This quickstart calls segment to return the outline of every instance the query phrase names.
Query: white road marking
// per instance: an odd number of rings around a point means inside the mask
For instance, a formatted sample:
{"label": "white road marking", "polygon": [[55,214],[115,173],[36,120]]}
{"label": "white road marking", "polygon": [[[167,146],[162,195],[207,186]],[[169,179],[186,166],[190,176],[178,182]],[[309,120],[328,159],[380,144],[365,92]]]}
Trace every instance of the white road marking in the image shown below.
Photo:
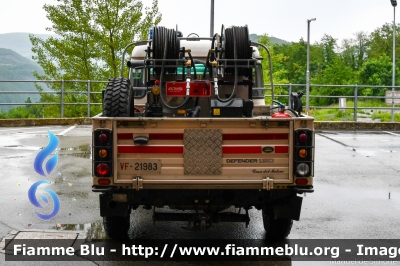
{"label": "white road marking", "polygon": [[390,134],[396,136],[400,136],[400,134],[398,134],[386,131],[382,131],[385,133]]}
{"label": "white road marking", "polygon": [[17,132],[13,134],[30,134],[43,133],[47,133],[47,129],[46,131],[35,131],[21,132]]}
{"label": "white road marking", "polygon": [[46,128],[50,128],[47,126],[39,127],[35,127],[33,126],[31,127],[20,127],[14,128],[0,129],[1,132],[6,131],[14,131],[18,130],[17,131],[33,129]]}
{"label": "white road marking", "polygon": [[66,134],[68,132],[76,127],[77,126],[72,126],[68,128],[61,132],[57,134],[58,136],[62,136]]}

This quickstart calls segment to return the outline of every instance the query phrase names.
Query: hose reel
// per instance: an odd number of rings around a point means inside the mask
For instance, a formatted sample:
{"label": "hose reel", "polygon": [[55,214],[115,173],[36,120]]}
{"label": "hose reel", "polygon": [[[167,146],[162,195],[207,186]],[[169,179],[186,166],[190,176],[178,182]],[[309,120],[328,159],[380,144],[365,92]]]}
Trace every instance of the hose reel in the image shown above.
{"label": "hose reel", "polygon": [[[249,33],[247,25],[242,27],[238,26],[233,26],[225,29],[224,32],[223,50],[222,59],[239,59],[237,60],[246,59],[251,59],[252,55],[251,43],[249,39]],[[238,67],[238,75],[249,77],[249,68],[242,67]],[[235,74],[235,70],[234,67],[228,67],[224,70],[226,74],[231,75]],[[236,64],[242,65],[245,63],[240,61],[236,62],[232,61],[228,61],[225,63],[229,66],[232,66]]]}
{"label": "hose reel", "polygon": [[[223,24],[221,30],[220,43],[222,47],[220,51],[219,58],[223,60],[220,61],[220,71],[222,76],[227,75],[234,75],[234,87],[230,96],[226,99],[221,99],[218,93],[218,88],[215,84],[215,91],[216,97],[219,101],[224,103],[228,102],[232,100],[236,93],[238,80],[238,76],[242,76],[249,77],[251,72],[249,67],[242,67],[246,64],[246,60],[250,60],[252,57],[252,52],[251,43],[249,39],[249,33],[247,25],[242,27],[234,26],[225,29]],[[247,61],[247,65],[249,65],[249,61]]]}
{"label": "hose reel", "polygon": [[[178,38],[178,32],[173,29],[168,29],[162,26],[158,26],[153,29],[152,51],[153,53],[153,59],[155,59],[155,63],[154,72],[160,76],[160,85],[162,92],[164,87],[163,82],[163,74],[177,74],[177,65],[176,60],[180,59],[179,58],[180,48],[180,42]],[[178,109],[185,105],[188,102],[189,98],[188,95],[183,102],[177,106],[170,106],[164,97],[165,93],[161,93],[159,96],[163,105],[170,109]],[[161,108],[158,104],[157,108]],[[162,66],[159,66],[160,62]]]}
{"label": "hose reel", "polygon": [[[167,73],[172,74],[176,73],[176,67],[169,67],[172,66],[176,66],[176,63],[171,60],[180,58],[179,57],[180,42],[178,38],[177,33],[174,29],[168,29],[162,26],[158,26],[153,28],[153,42],[152,47],[153,55],[153,59],[159,60],[162,59],[167,60],[162,63],[164,67],[163,75]],[[158,66],[154,68],[154,72],[158,75],[160,75],[162,71],[161,71],[163,67]],[[160,65],[160,61],[156,61],[156,65]]]}

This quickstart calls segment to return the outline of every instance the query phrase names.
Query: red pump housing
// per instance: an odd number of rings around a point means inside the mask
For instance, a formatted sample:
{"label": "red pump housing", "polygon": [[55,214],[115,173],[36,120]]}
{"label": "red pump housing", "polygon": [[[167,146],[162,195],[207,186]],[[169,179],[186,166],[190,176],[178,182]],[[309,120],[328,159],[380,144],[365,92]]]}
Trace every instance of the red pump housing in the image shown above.
{"label": "red pump housing", "polygon": [[279,110],[279,112],[277,113],[272,114],[272,118],[289,118],[292,116],[289,114],[284,112],[284,110]]}

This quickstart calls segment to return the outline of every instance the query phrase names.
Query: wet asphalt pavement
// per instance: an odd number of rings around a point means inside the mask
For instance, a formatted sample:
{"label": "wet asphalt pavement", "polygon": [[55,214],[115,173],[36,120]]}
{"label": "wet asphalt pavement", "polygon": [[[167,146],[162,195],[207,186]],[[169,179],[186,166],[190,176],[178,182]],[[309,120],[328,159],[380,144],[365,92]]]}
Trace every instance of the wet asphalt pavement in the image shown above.
{"label": "wet asphalt pavement", "polygon": [[[1,175],[0,190],[0,203],[3,207],[0,213],[0,239],[4,238],[8,233],[14,230],[20,231],[34,229],[53,229],[62,231],[77,230],[85,231],[89,239],[105,239],[99,212],[98,194],[91,191],[91,126],[49,126],[42,127],[0,128],[0,169]],[[314,193],[304,195],[301,219],[294,222],[289,239],[400,239],[399,221],[400,215],[400,132],[385,132],[324,131],[316,133],[316,143]],[[159,222],[154,227],[151,217],[151,212],[141,208],[131,213],[130,239],[209,239],[211,244],[214,239],[264,239],[264,230],[262,224],[261,213],[256,210],[250,210],[251,221],[247,229],[244,224],[234,223],[224,223],[216,224],[206,232],[195,232],[182,229],[187,223],[173,222]],[[58,215],[46,222],[35,215],[35,208],[28,199],[28,191],[32,184],[43,179],[52,183],[46,187],[54,191],[59,197],[61,206]],[[33,166],[37,153],[49,143],[48,130],[55,134],[60,142],[58,147],[59,157],[58,164],[48,176],[43,177],[36,173]],[[125,265],[124,262],[114,262],[98,261],[82,263],[86,265]],[[294,262],[290,263],[276,263],[272,265],[321,265],[321,262]],[[4,263],[4,254],[0,254],[0,265]],[[252,262],[251,265],[270,265],[263,263]],[[7,265],[19,265],[7,261]],[[43,265],[42,261],[36,265]],[[190,265],[199,264],[194,262]]]}

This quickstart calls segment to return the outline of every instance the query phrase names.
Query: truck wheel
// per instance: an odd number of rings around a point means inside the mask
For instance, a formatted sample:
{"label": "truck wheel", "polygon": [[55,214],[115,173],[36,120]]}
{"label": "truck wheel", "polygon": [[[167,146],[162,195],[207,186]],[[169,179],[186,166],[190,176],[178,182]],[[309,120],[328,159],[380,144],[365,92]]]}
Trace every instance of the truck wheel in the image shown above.
{"label": "truck wheel", "polygon": [[286,238],[290,233],[292,227],[293,221],[292,219],[283,218],[274,220],[273,216],[273,212],[274,211],[266,209],[268,210],[263,209],[262,211],[262,215],[264,228],[266,231],[266,238],[269,239],[278,240]]}
{"label": "truck wheel", "polygon": [[108,237],[116,239],[122,239],[127,237],[127,234],[130,227],[130,216],[128,215],[127,217],[119,216],[109,216],[103,217],[103,225]]}
{"label": "truck wheel", "polygon": [[109,80],[107,87],[104,94],[103,105],[103,116],[108,117],[132,117],[134,114],[133,102],[134,104],[133,92],[130,87],[130,80],[123,78],[115,78]]}

